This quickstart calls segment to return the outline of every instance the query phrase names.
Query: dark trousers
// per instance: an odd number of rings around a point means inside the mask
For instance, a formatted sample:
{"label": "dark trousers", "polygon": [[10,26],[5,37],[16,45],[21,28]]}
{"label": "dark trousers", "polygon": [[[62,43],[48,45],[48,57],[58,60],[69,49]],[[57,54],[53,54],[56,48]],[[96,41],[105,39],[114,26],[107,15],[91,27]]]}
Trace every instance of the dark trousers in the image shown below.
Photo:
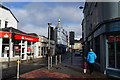
{"label": "dark trousers", "polygon": [[90,74],[93,72],[94,68],[94,63],[89,63],[89,66]]}

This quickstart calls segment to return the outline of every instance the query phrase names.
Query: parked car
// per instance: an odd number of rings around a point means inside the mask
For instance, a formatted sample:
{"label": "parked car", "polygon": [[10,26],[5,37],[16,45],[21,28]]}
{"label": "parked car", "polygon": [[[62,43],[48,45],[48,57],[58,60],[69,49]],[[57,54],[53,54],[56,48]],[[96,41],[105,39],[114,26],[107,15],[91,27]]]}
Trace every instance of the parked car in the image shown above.
{"label": "parked car", "polygon": [[82,56],[83,52],[82,48],[80,51],[80,55]]}
{"label": "parked car", "polygon": [[76,50],[75,52],[75,56],[80,56],[80,51]]}
{"label": "parked car", "polygon": [[82,48],[80,51],[81,52],[83,52]]}

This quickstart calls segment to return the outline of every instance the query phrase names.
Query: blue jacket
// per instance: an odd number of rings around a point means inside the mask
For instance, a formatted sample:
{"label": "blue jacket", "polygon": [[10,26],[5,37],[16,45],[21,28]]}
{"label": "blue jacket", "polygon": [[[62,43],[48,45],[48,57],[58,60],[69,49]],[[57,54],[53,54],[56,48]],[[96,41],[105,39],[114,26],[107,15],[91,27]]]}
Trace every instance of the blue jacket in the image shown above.
{"label": "blue jacket", "polygon": [[97,58],[96,54],[92,51],[91,51],[88,53],[87,60],[89,63],[94,63],[96,58]]}

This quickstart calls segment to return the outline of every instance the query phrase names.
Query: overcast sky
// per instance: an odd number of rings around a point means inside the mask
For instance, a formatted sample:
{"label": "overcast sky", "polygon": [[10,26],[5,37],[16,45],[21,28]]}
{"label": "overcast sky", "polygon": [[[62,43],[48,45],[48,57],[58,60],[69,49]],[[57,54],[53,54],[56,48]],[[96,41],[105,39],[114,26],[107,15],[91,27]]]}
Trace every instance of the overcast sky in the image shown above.
{"label": "overcast sky", "polygon": [[27,33],[37,33],[39,35],[43,35],[47,37],[48,31],[47,32],[48,28],[47,30],[48,26],[47,23],[50,22],[51,22],[53,26],[57,25],[58,24],[58,20],[60,17],[61,21],[61,26],[64,27],[65,30],[69,32],[70,31],[75,31],[75,37],[76,39],[80,39],[82,36],[82,29],[81,24],[83,17],[82,9],[81,11],[79,8],[80,6],[84,6],[84,2],[10,2],[6,3],[2,3],[2,4],[10,9],[19,21],[18,28],[19,29]]}

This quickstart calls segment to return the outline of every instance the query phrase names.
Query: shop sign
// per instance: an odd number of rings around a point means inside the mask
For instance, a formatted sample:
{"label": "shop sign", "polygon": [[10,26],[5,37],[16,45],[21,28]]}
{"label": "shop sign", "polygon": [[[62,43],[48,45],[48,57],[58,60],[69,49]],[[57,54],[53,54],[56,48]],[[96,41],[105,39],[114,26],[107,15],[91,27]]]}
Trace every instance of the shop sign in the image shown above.
{"label": "shop sign", "polygon": [[16,33],[15,34],[15,39],[26,40],[27,41],[31,41],[38,42],[39,40],[39,38],[30,36],[20,34]]}
{"label": "shop sign", "polygon": [[9,50],[9,47],[5,47],[5,50]]}
{"label": "shop sign", "polygon": [[9,38],[9,32],[0,32],[0,38]]}

